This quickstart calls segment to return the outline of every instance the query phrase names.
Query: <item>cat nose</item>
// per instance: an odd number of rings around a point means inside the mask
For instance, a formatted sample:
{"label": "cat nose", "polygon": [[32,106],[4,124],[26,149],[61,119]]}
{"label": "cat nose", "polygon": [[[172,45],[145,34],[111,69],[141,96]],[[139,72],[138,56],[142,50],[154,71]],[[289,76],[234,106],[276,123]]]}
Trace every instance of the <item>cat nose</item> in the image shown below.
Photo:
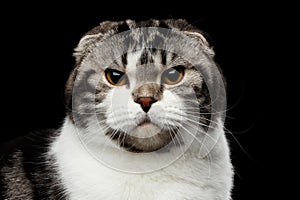
{"label": "cat nose", "polygon": [[147,113],[151,107],[151,105],[157,101],[157,100],[152,97],[139,97],[135,102],[140,104],[142,108],[144,111],[145,112]]}

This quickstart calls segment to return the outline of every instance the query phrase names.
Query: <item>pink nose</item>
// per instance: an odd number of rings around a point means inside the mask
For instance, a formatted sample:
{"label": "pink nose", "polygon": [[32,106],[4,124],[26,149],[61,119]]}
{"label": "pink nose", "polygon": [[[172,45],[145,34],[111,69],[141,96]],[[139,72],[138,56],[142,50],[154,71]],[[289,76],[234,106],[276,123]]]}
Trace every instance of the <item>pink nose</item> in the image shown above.
{"label": "pink nose", "polygon": [[149,97],[139,97],[136,102],[139,103],[144,111],[145,112],[147,113],[151,107],[151,105],[157,101],[158,100],[153,99],[155,98]]}

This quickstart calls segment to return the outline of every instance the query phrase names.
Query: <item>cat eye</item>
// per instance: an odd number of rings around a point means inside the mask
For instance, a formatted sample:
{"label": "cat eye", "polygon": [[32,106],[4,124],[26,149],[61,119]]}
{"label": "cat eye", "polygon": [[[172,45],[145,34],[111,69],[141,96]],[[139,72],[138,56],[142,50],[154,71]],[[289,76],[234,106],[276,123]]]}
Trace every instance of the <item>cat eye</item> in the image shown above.
{"label": "cat eye", "polygon": [[113,85],[117,86],[121,86],[126,84],[128,83],[128,79],[126,74],[123,72],[113,69],[107,68],[105,71],[105,76],[108,82]]}
{"label": "cat eye", "polygon": [[162,77],[162,83],[168,84],[169,85],[173,85],[178,83],[183,79],[184,73],[184,69],[186,69],[182,66],[177,66],[170,68],[163,72]]}

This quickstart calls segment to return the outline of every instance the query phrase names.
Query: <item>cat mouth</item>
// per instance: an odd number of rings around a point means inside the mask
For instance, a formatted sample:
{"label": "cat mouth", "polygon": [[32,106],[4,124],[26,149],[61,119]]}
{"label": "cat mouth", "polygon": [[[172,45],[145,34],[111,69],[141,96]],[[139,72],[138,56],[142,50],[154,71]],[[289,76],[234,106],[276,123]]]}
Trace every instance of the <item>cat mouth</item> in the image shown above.
{"label": "cat mouth", "polygon": [[145,126],[153,123],[151,121],[149,118],[150,117],[145,117],[137,126],[141,126],[139,127]]}
{"label": "cat mouth", "polygon": [[172,141],[177,133],[177,129],[170,130],[166,130],[162,129],[150,120],[150,119],[146,118],[140,122],[132,132],[127,133],[120,131],[112,131],[106,134],[121,147],[126,150],[130,152],[137,153],[142,153],[151,152],[159,150],[163,148],[169,144],[173,144]]}
{"label": "cat mouth", "polygon": [[176,134],[177,130],[166,130],[157,125],[146,115],[136,126],[132,131],[128,132],[116,131],[112,131],[107,134],[111,136],[110,138],[114,141],[121,147],[126,150],[130,152],[139,153],[143,153],[156,151],[161,149],[168,145],[172,141]]}

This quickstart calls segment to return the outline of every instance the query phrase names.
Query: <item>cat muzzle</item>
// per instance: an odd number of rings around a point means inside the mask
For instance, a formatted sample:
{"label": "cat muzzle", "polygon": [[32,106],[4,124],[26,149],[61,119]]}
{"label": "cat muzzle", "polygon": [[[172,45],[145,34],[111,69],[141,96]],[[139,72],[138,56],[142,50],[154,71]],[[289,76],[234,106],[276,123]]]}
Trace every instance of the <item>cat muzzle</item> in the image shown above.
{"label": "cat muzzle", "polygon": [[135,102],[140,104],[144,112],[147,113],[150,109],[152,104],[158,101],[152,97],[139,97]]}

